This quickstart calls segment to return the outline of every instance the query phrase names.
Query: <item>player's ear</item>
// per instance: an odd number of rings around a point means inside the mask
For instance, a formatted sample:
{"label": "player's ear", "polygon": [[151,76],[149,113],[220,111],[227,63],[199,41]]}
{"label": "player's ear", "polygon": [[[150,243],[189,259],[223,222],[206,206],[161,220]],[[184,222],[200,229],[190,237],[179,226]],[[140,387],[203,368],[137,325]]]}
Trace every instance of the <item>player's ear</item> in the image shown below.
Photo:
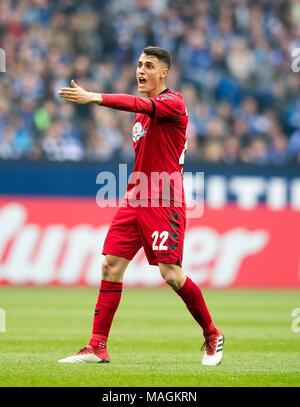
{"label": "player's ear", "polygon": [[169,68],[165,68],[161,70],[163,71],[162,72],[161,76],[164,80],[167,75],[169,70],[167,69]]}

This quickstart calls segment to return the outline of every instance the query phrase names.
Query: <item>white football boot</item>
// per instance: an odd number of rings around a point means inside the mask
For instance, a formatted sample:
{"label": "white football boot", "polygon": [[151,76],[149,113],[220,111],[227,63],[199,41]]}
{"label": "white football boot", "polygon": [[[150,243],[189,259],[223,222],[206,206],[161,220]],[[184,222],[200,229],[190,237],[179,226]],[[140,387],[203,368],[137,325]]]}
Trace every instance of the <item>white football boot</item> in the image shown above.
{"label": "white football boot", "polygon": [[89,345],[85,347],[80,349],[80,351],[76,354],[60,360],[57,362],[62,363],[109,363],[109,357],[106,348],[95,348]]}
{"label": "white football boot", "polygon": [[222,357],[222,353],[224,342],[224,336],[220,330],[218,330],[217,334],[213,335],[209,337],[205,337],[205,341],[201,349],[202,351],[205,347],[205,352],[203,356],[202,363],[202,365],[209,366],[215,366],[221,363]]}

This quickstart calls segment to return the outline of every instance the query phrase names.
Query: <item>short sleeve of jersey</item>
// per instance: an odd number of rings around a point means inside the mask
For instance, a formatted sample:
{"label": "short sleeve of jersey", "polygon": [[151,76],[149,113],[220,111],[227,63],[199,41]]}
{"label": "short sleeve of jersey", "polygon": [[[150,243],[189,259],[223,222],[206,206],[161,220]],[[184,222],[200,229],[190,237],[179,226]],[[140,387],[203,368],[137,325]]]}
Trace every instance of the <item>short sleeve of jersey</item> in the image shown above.
{"label": "short sleeve of jersey", "polygon": [[165,118],[176,119],[181,117],[185,112],[185,104],[183,99],[180,94],[175,93],[171,92],[167,92],[154,97],[150,99],[153,105],[153,111],[152,118]]}

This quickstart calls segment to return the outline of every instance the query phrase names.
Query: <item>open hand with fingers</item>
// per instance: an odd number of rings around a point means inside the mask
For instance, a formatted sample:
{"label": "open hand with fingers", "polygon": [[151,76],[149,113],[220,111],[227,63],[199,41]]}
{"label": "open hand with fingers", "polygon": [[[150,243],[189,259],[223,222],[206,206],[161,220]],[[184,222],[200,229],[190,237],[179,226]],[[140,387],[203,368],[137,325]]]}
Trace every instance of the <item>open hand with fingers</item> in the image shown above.
{"label": "open hand with fingers", "polygon": [[58,93],[59,97],[63,98],[65,101],[72,102],[79,104],[85,104],[93,102],[100,104],[101,104],[102,100],[101,94],[100,94],[89,92],[84,89],[76,84],[74,80],[72,80],[71,83],[72,88],[62,88]]}

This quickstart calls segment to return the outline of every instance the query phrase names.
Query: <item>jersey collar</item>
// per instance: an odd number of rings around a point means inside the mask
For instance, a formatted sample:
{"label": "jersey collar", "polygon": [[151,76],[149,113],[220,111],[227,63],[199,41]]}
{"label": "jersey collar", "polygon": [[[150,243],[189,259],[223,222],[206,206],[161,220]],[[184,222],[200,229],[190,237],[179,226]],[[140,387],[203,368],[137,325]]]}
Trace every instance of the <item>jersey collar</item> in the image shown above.
{"label": "jersey collar", "polygon": [[165,93],[169,91],[169,88],[167,88],[158,95],[160,95]]}

